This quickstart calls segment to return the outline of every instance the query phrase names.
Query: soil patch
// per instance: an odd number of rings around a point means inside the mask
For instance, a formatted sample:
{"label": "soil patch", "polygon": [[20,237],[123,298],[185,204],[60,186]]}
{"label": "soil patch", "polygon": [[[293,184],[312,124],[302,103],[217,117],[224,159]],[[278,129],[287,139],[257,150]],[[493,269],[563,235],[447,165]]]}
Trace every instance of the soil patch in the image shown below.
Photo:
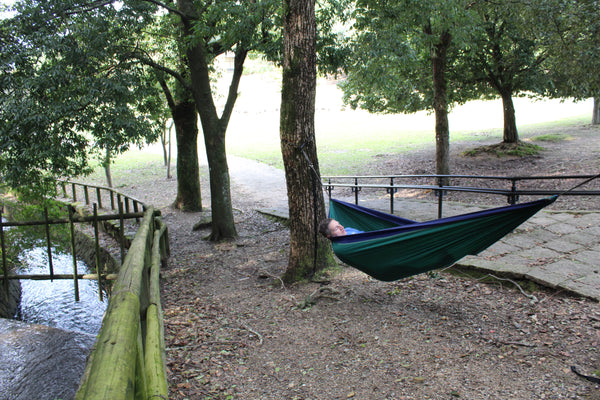
{"label": "soil patch", "polygon": [[[191,229],[202,213],[181,213],[164,206],[163,214],[170,231],[172,255],[162,275],[162,298],[164,311],[170,399],[179,399],[465,399],[600,399],[600,387],[573,374],[572,364],[586,374],[600,369],[600,310],[596,302],[529,285],[527,294],[505,281],[486,281],[459,271],[448,270],[389,283],[372,280],[357,270],[341,266],[327,285],[308,283],[286,286],[278,279],[287,268],[289,236],[287,227],[256,212],[251,197],[237,195],[235,186],[233,193],[239,239],[225,243],[210,243],[202,239],[209,231]],[[472,144],[452,143],[452,174],[505,175],[596,174],[600,169],[600,134],[598,127],[584,126],[568,134],[574,139],[541,144],[544,149],[536,156],[502,158],[485,155],[467,157],[460,155]],[[364,168],[364,174],[414,174],[435,172],[433,147],[400,156],[382,156]],[[156,205],[165,205],[174,198],[173,181],[156,180],[155,184],[123,190]],[[565,198],[553,206],[565,209],[599,209],[596,199]],[[487,199],[480,197],[476,200],[485,204]],[[455,197],[462,202],[475,200]]]}

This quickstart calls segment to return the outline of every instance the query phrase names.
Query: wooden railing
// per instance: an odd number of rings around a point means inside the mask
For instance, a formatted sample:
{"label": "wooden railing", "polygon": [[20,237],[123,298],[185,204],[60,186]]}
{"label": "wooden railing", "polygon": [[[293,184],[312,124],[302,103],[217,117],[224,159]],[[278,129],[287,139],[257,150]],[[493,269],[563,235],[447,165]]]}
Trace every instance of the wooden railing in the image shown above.
{"label": "wooden railing", "polygon": [[98,185],[87,184],[83,183],[65,180],[60,180],[58,183],[64,197],[70,197],[73,202],[78,202],[82,196],[86,205],[97,204],[99,209],[108,209],[108,201],[111,210],[117,210],[122,203],[123,207],[125,213],[143,211],[146,207],[142,201],[118,191],[112,188]]}
{"label": "wooden railing", "polygon": [[[164,331],[159,282],[160,269],[170,252],[167,227],[160,217],[160,212],[136,199],[106,187],[64,181],[59,183],[62,187],[62,195],[76,202],[82,193],[87,206],[93,204],[94,215],[90,217],[75,216],[70,212],[69,220],[37,221],[32,224],[70,223],[72,228],[74,222],[91,222],[97,227],[98,220],[119,219],[122,232],[125,217],[143,218],[125,256],[122,255],[122,263],[112,289],[108,304],[96,342],[88,360],[76,398],[84,400],[168,399],[168,391],[165,362]],[[103,196],[110,196],[110,210],[120,209],[118,215],[97,215],[97,207],[103,208]],[[71,277],[76,281],[84,276],[75,271]],[[4,226],[17,226],[23,223],[5,223]],[[49,279],[58,278],[50,269]],[[13,277],[5,276],[4,282]],[[96,195],[94,200],[91,195],[90,191]],[[0,237],[3,231],[0,222]]]}
{"label": "wooden railing", "polygon": [[122,265],[115,283],[95,346],[88,360],[81,385],[76,395],[76,399],[94,400],[147,399],[167,399],[168,393],[165,366],[164,330],[159,287],[159,273],[161,264],[169,254],[167,227],[159,218],[155,217],[153,208],[149,206]]}
{"label": "wooden railing", "polygon": [[[143,217],[144,213],[114,214],[99,215],[95,206],[92,216],[84,216],[76,214],[74,207],[68,206],[68,218],[48,218],[48,209],[44,207],[44,219],[25,221],[11,221],[3,222],[3,204],[0,208],[0,243],[2,256],[0,262],[2,269],[1,277],[5,285],[11,280],[41,280],[72,279],[74,283],[74,299],[79,302],[79,279],[94,279],[98,281],[98,292],[101,300],[105,280],[112,280],[115,276],[114,271],[118,269],[118,261],[109,256],[104,257],[104,263],[100,254],[99,235],[99,225],[114,220],[121,221],[121,228],[127,219],[138,219]],[[7,260],[7,240],[5,236],[5,228],[28,227],[44,225],[48,266],[48,274],[15,274],[9,272],[9,264]],[[72,257],[73,274],[55,274],[53,266],[53,245],[50,233],[50,226],[64,224],[69,225],[70,248]],[[94,260],[85,259],[90,266],[95,266],[95,273],[89,273],[83,274],[79,272],[77,260],[82,254],[81,249],[76,246],[76,224],[91,224],[94,229],[93,245],[94,249]],[[124,241],[120,239],[121,259],[124,260],[125,246]],[[106,267],[107,261],[114,261],[108,263],[111,267]],[[122,229],[119,236],[124,237]]]}
{"label": "wooden railing", "polygon": [[136,214],[140,208],[144,210],[144,217],[121,265],[117,279],[112,289],[108,305],[96,343],[88,361],[76,398],[88,400],[168,399],[168,390],[165,363],[164,331],[159,282],[160,269],[170,252],[167,227],[154,209],[139,200],[108,187],[65,181],[61,183],[64,197],[70,196],[76,203],[81,193],[87,206],[95,200],[99,208],[107,208],[103,199],[108,197],[111,210],[119,209],[119,213]]}

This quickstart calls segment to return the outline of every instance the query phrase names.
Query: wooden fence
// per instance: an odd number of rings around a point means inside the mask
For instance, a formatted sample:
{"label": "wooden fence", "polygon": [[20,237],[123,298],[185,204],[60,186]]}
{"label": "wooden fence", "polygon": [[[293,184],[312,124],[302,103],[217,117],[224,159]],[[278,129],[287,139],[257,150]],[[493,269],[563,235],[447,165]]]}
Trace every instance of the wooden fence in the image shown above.
{"label": "wooden fence", "polygon": [[74,202],[78,202],[82,196],[86,205],[97,204],[99,209],[108,209],[108,201],[111,210],[117,210],[122,203],[125,213],[142,211],[140,209],[145,210],[146,206],[143,202],[131,196],[122,193],[112,188],[98,185],[86,184],[77,182],[62,180],[58,182],[63,196],[68,197]]}
{"label": "wooden fence", "polygon": [[159,279],[160,269],[170,252],[167,227],[153,208],[134,198],[106,187],[69,182],[61,182],[63,195],[71,197],[73,201],[78,201],[82,193],[86,206],[95,201],[100,208],[107,208],[102,199],[108,197],[111,210],[119,209],[119,213],[136,215],[141,207],[144,211],[143,218],[124,258],[116,281],[112,288],[108,306],[93,350],[88,360],[82,380],[75,399],[95,400],[156,399],[168,399],[168,390],[165,363],[164,331]]}
{"label": "wooden fence", "polygon": [[[99,220],[120,218],[121,236],[125,218],[143,218],[125,256],[122,255],[122,263],[115,281],[99,333],[87,363],[76,398],[88,400],[153,399],[168,399],[168,390],[165,363],[164,331],[159,282],[160,269],[170,252],[167,227],[161,219],[159,212],[138,200],[109,188],[64,181],[59,183],[62,187],[62,194],[76,202],[82,193],[87,206],[93,202],[94,215],[90,217],[75,216],[71,212],[68,220],[51,221],[55,223],[70,223],[72,228],[74,222],[92,222],[96,227]],[[98,215],[96,211],[98,205],[103,208],[103,192],[110,197],[110,210],[120,209],[117,216]],[[30,223],[0,223],[0,237],[3,227],[24,224]],[[85,278],[75,270],[68,278],[78,279]],[[52,274],[51,267],[48,279],[63,278]],[[47,219],[32,223],[50,225]],[[20,277],[4,275],[4,281]],[[92,200],[91,192],[97,197]]]}
{"label": "wooden fence", "polygon": [[155,218],[153,209],[148,207],[116,280],[95,346],[89,358],[81,385],[75,399],[95,400],[146,399],[167,399],[168,393],[165,366],[164,330],[159,288],[159,272],[162,261],[169,255],[168,237],[166,225],[159,218]]}

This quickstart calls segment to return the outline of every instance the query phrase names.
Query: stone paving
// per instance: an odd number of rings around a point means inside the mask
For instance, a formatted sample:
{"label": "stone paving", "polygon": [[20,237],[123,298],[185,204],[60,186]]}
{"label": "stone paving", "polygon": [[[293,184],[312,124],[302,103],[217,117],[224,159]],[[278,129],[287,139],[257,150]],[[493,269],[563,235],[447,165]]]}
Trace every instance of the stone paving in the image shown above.
{"label": "stone paving", "polygon": [[527,279],[546,286],[575,293],[600,301],[600,212],[575,213],[542,210],[510,234],[478,255],[465,257],[458,264],[491,273],[498,273],[520,279]]}

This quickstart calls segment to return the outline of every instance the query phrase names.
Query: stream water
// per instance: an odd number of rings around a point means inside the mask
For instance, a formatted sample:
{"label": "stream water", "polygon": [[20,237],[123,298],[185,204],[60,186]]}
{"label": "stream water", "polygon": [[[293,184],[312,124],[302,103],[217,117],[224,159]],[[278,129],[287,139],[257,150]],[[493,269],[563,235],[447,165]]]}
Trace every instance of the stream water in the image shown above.
{"label": "stream water", "polygon": [[[19,319],[25,322],[45,325],[65,330],[96,335],[100,328],[103,315],[108,303],[104,294],[102,302],[99,297],[97,280],[79,280],[79,301],[75,301],[74,282],[70,279],[56,279],[52,280],[21,280],[22,294]],[[47,250],[39,247],[35,247],[20,254],[21,267],[15,272],[19,274],[49,274]],[[72,255],[58,252],[52,250],[53,269],[55,274],[73,274],[73,269]],[[85,263],[78,261],[78,273],[90,273],[91,271]]]}
{"label": "stream water", "polygon": [[[100,300],[98,282],[93,280],[78,280],[79,301],[75,300],[74,283],[73,279],[29,280],[20,280],[21,286],[21,304],[16,318],[21,321],[0,319],[0,358],[4,366],[0,369],[0,399],[23,400],[69,400],[74,398],[85,367],[86,359],[96,339],[108,301],[106,295]],[[13,273],[22,275],[49,274],[49,267],[47,249],[43,246],[37,247],[35,239],[24,246],[18,257],[18,267]],[[58,274],[73,274],[73,260],[70,254],[52,248],[53,273]],[[77,261],[77,273],[91,273],[90,269],[85,263]]]}

